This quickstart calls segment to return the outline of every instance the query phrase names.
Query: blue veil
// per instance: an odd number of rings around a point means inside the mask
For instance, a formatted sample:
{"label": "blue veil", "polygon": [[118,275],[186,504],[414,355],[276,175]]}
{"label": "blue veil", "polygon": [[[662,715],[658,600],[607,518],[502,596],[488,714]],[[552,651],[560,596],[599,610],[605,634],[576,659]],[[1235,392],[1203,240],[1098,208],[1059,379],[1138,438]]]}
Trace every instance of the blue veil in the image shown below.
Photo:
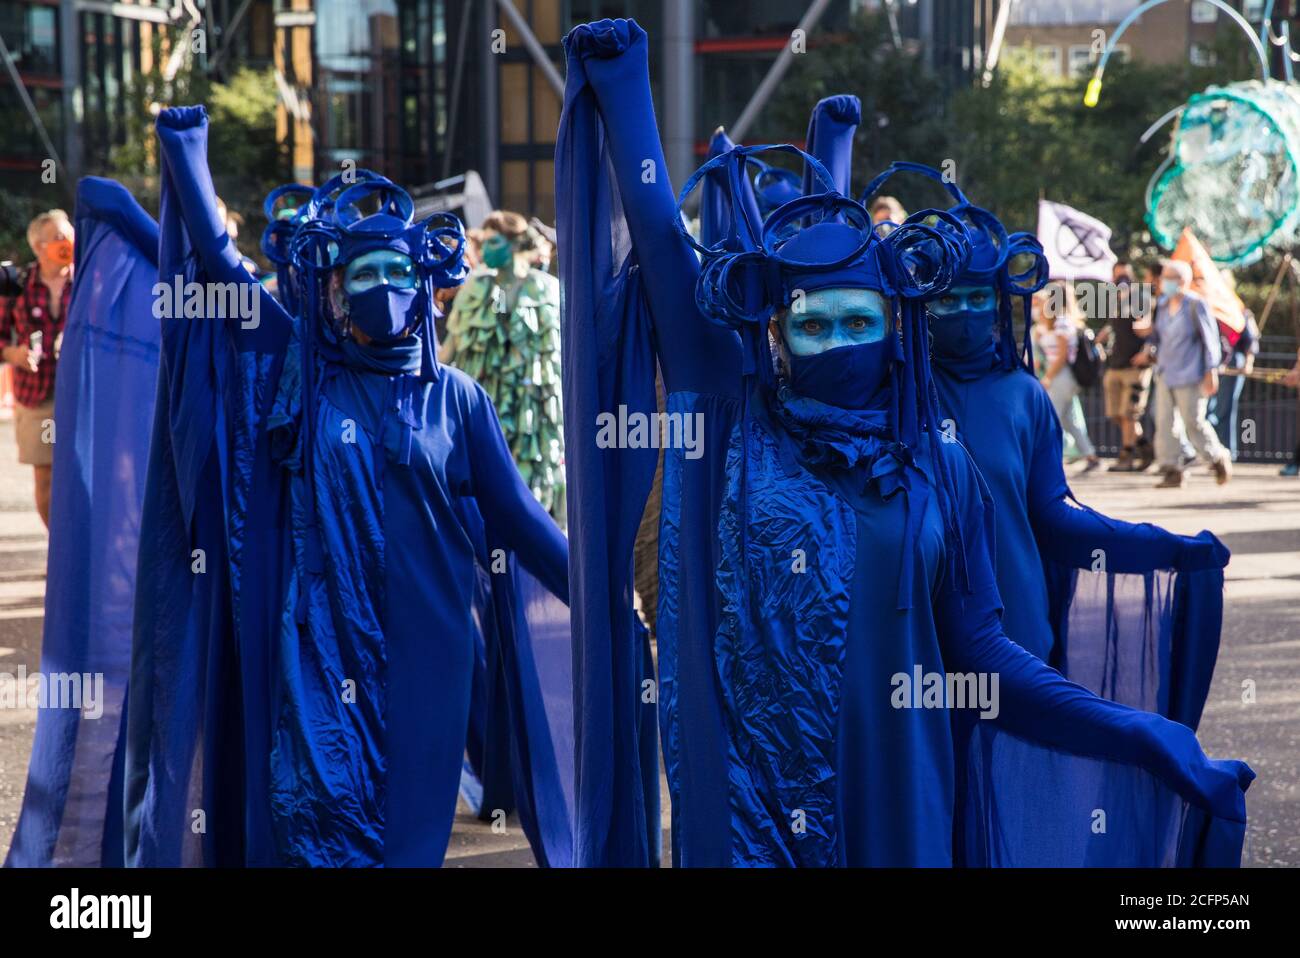
{"label": "blue veil", "polygon": [[119,745],[130,659],[132,612],[151,415],[158,365],[159,327],[152,310],[159,228],[122,186],[111,180],[88,177],[79,182],[75,214],[77,237],[74,287],[63,339],[56,389],[56,432],[41,669],[45,674],[66,673],[103,677],[102,712],[96,718],[68,708],[43,708],[39,712],[22,811],[6,864],[17,867],[122,865],[122,752]]}

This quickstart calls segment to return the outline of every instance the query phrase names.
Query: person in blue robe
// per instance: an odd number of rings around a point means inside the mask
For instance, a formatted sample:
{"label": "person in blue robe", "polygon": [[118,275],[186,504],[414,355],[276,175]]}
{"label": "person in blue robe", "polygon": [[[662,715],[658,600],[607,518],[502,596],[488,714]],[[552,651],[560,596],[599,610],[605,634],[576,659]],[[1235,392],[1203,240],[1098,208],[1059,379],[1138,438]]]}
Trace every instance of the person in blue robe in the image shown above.
{"label": "person in blue robe", "polygon": [[[564,307],[566,448],[570,456],[569,515],[577,533],[572,569],[577,734],[576,857],[579,864],[650,865],[644,805],[633,800],[645,781],[637,649],[629,622],[631,537],[655,463],[652,449],[600,440],[598,417],[651,410],[656,359],[667,387],[667,428],[679,430],[665,451],[660,548],[657,700],[672,809],[673,861],[682,866],[1230,863],[1240,855],[1250,770],[1241,762],[1208,760],[1188,727],[1102,699],[1073,684],[1005,636],[992,556],[993,506],[967,450],[942,435],[929,372],[925,300],[944,293],[970,257],[970,235],[958,217],[938,210],[916,214],[882,240],[862,206],[838,193],[824,165],[795,149],[823,187],[754,221],[743,200],[750,147],[714,158],[684,186],[683,200],[703,175],[724,175],[732,204],[726,239],[706,247],[688,239],[665,169],[650,96],[646,34],[630,19],[580,25],[565,38],[569,76],[557,147],[556,190]],[[987,709],[953,708],[952,679],[998,683]],[[1209,817],[1185,829],[1193,806]],[[1001,814],[1041,806],[1042,816]]]}
{"label": "person in blue robe", "polygon": [[157,273],[158,226],[120,184],[89,176],[79,181],[75,207],[77,263],[71,303],[59,357],[55,454],[41,667],[42,674],[76,676],[83,696],[78,709],[57,702],[39,710],[21,813],[6,861],[12,867],[122,865],[121,749],[119,745],[130,660],[132,611],[150,429],[159,355],[159,327],[151,309]]}
{"label": "person in blue robe", "polygon": [[[464,524],[463,500],[470,497],[501,548],[500,575],[526,569],[558,601],[567,602],[567,540],[536,502],[514,467],[490,400],[470,378],[436,362],[434,290],[464,278],[460,221],[443,215],[415,224],[410,196],[380,176],[335,179],[315,192],[278,241],[287,252],[288,312],[243,267],[216,214],[207,162],[207,119],[202,106],[163,110],[157,122],[163,176],[159,282],[226,294],[234,312],[209,299],[162,320],[162,365],[142,531],[126,745],[125,859],[129,865],[440,865],[449,841],[471,707],[476,541]],[[529,804],[536,814],[523,821],[540,862],[565,864],[570,850],[562,774],[531,774],[528,762],[560,763],[562,739],[520,744],[527,788],[555,788]],[[523,590],[506,611],[523,621],[539,610],[551,651],[568,638],[545,599]],[[538,685],[532,646],[509,650],[518,685]],[[524,715],[549,735],[548,715]]]}
{"label": "person in blue robe", "polygon": [[[952,431],[972,455],[990,489],[996,508],[995,560],[999,589],[1008,598],[1003,620],[1008,637],[1106,698],[1163,713],[1195,729],[1208,693],[1217,654],[1222,615],[1223,571],[1230,553],[1209,530],[1194,537],[1176,535],[1149,523],[1130,523],[1109,518],[1077,502],[1063,471],[1061,430],[1046,393],[1033,375],[1027,350],[1017,345],[1013,324],[1014,300],[1028,316],[1028,298],[1047,281],[1046,261],[1034,236],[1008,233],[993,214],[972,204],[953,180],[922,164],[895,163],[873,180],[862,197],[864,203],[894,174],[910,172],[940,181],[955,201],[950,211],[966,220],[974,242],[970,258],[952,288],[928,303],[934,374],[941,415],[951,416]],[[832,151],[842,158],[852,134],[841,137]]]}

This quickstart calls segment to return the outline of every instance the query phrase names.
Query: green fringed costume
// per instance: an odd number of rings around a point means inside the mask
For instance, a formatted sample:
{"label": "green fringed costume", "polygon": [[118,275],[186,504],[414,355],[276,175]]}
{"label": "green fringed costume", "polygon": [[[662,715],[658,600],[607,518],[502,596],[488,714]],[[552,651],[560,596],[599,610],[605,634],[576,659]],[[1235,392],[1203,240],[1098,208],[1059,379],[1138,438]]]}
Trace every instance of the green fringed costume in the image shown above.
{"label": "green fringed costume", "polygon": [[[520,473],[538,500],[562,527],[565,523],[564,445],[562,424],[558,279],[534,268],[521,278],[507,270],[480,268],[470,276],[455,297],[448,321],[442,360],[474,377],[491,396]],[[498,275],[504,274],[508,283],[501,284]]]}

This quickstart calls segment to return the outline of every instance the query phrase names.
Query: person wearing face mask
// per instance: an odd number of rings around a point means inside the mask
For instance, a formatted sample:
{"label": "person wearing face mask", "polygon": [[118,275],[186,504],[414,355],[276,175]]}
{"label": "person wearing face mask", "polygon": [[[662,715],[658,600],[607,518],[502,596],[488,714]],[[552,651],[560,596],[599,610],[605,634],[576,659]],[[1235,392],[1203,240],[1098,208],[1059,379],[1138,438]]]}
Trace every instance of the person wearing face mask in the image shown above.
{"label": "person wearing face mask", "polygon": [[[1154,789],[1181,808],[1206,813],[1224,859],[1240,854],[1247,767],[1207,760],[1185,726],[1095,697],[1005,637],[992,557],[993,506],[981,476],[961,443],[946,441],[931,379],[925,300],[945,293],[970,257],[970,237],[957,215],[919,212],[882,238],[862,205],[842,195],[824,164],[793,147],[737,148],[708,161],[675,196],[666,176],[643,177],[644,168],[665,169],[650,96],[647,36],[633,20],[608,20],[577,27],[565,39],[568,84],[557,144],[558,249],[564,290],[565,390],[573,569],[577,759],[576,842],[581,865],[651,865],[657,857],[653,754],[639,703],[647,680],[656,691],[673,818],[672,859],[684,867],[1168,862],[1197,854],[1200,836],[1163,841],[1151,812],[1123,796]],[[681,425],[665,449],[660,550],[657,682],[637,644],[630,595],[632,541],[655,465],[655,449],[631,442],[613,448],[597,439],[596,417],[620,408],[628,418],[654,409],[655,364],[663,371],[669,421]],[[754,152],[777,148],[810,166],[818,189],[759,217],[747,171]],[[906,691],[910,675],[998,674],[997,716],[932,699],[929,709]],[[1044,843],[1044,822],[1082,820],[1100,799],[1123,823],[1128,839],[1105,846],[1065,825]],[[723,195],[700,204],[723,215],[716,234],[693,240],[682,223],[680,207],[701,181]],[[1066,762],[1053,778],[1079,788],[1035,790],[1035,765]],[[988,811],[1019,790],[1033,822]]]}
{"label": "person wearing face mask", "polygon": [[1136,366],[1155,365],[1156,431],[1155,441],[1157,461],[1162,474],[1159,488],[1176,488],[1182,485],[1183,469],[1177,423],[1180,419],[1186,436],[1199,455],[1210,465],[1219,485],[1229,482],[1232,472],[1231,458],[1207,419],[1208,400],[1218,392],[1221,345],[1217,326],[1204,299],[1191,290],[1192,268],[1187,262],[1167,259],[1162,268],[1160,291],[1151,321],[1133,329],[1146,340],[1146,350],[1133,359]]}
{"label": "person wearing face mask", "polygon": [[[1047,273],[1039,245],[1026,234],[1008,234],[993,215],[969,203],[955,183],[947,185],[975,236],[971,257],[954,286],[928,304],[935,381],[941,413],[950,416],[955,436],[969,449],[989,487],[995,504],[997,577],[1002,594],[1008,597],[1002,623],[1009,638],[1100,694],[1139,707],[1157,709],[1195,728],[1208,689],[1218,644],[1226,548],[1208,530],[1195,537],[1178,536],[1148,523],[1134,524],[1107,518],[1077,502],[1061,466],[1062,429],[1050,399],[1029,371],[1023,348],[1016,345],[1012,323],[1014,307],[1039,294]],[[1130,623],[1166,620],[1182,671],[1150,687],[1124,671],[1155,653],[1150,636]],[[1133,589],[1137,576],[1180,576],[1190,597],[1179,606],[1146,589]],[[1108,558],[1105,589],[1095,592],[1077,585],[1075,569],[1095,569],[1097,549]],[[871,184],[876,189],[894,172],[911,171],[942,180],[938,171],[915,164],[897,164]],[[1112,595],[1141,597],[1142,615],[1127,615]],[[1122,660],[1110,660],[1107,673],[1095,672],[1092,664],[1110,659],[1104,648],[1125,649]],[[1176,702],[1167,693],[1176,686],[1186,698]]]}
{"label": "person wearing face mask", "polygon": [[558,279],[533,265],[532,258],[545,252],[548,243],[520,214],[497,210],[483,222],[482,267],[473,271],[455,297],[447,323],[447,336],[440,353],[441,360],[468,373],[482,385],[494,402],[520,472],[540,503],[560,524],[564,524],[564,448],[560,392],[559,287]]}
{"label": "person wearing face mask", "polygon": [[36,259],[25,272],[22,292],[12,299],[0,299],[0,341],[3,345],[3,360],[12,365],[18,462],[33,466],[35,502],[39,516],[48,530],[54,434],[54,389],[59,347],[73,286],[74,229],[65,211],[57,209],[38,214],[28,225],[27,241]]}
{"label": "person wearing face mask", "polygon": [[[163,169],[159,275],[184,274],[194,282],[252,287],[254,313],[163,319],[162,373],[142,522],[140,567],[150,571],[137,582],[125,757],[125,852],[128,865],[436,866],[442,863],[452,827],[471,705],[481,541],[499,549],[497,579],[517,584],[494,594],[496,615],[547,626],[559,646],[568,594],[567,541],[519,478],[489,397],[468,375],[436,362],[434,290],[462,281],[464,233],[458,219],[442,213],[417,223],[408,193],[368,170],[337,177],[311,192],[299,210],[263,237],[286,268],[290,313],[247,274],[219,219],[206,160],[207,119],[202,106],[163,109],[156,122]],[[562,747],[549,739],[520,742],[516,800],[540,863],[563,864],[570,853],[561,783],[554,768]],[[519,645],[502,650],[508,680],[530,708],[547,690],[534,664],[542,653],[518,630]],[[194,808],[206,815],[204,829],[191,828]]]}

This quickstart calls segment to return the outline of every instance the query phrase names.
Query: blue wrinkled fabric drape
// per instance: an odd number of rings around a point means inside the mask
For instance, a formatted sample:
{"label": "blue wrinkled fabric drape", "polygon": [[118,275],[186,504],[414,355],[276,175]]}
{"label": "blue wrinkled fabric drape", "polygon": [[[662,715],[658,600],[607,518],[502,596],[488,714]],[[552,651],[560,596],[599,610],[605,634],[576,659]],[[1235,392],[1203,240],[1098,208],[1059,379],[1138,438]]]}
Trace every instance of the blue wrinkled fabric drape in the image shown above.
{"label": "blue wrinkled fabric drape", "polygon": [[97,717],[67,708],[43,708],[38,715],[23,806],[6,864],[17,867],[122,865],[122,796],[120,736],[130,658],[132,613],[151,418],[158,364],[159,325],[153,315],[151,291],[156,278],[158,227],[126,190],[114,181],[88,177],[79,182],[74,216],[77,234],[75,280],[61,348],[55,400],[55,441],[41,671],[103,677],[102,711]]}

